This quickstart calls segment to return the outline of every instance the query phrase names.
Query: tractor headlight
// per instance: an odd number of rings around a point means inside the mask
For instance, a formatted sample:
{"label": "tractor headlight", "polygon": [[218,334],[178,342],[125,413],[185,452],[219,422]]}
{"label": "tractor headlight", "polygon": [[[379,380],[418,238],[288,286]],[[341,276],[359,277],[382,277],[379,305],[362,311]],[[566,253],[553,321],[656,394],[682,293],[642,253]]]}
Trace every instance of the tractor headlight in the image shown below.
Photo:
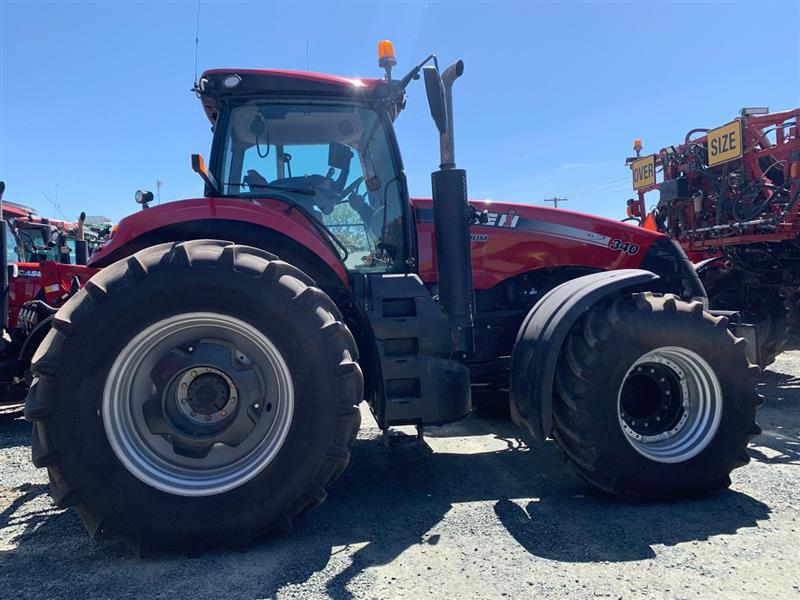
{"label": "tractor headlight", "polygon": [[242,77],[236,74],[232,74],[225,77],[222,81],[222,85],[227,89],[232,89],[240,85],[242,81]]}

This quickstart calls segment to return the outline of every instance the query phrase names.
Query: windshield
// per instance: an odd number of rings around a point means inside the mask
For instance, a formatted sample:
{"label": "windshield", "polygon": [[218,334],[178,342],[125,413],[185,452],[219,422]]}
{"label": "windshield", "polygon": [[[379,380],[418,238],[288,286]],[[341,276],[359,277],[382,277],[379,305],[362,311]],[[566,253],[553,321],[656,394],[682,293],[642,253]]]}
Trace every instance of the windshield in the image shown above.
{"label": "windshield", "polygon": [[27,227],[20,227],[16,229],[18,239],[15,248],[18,262],[36,262],[48,260],[58,260],[58,248],[54,245],[49,243],[49,228],[43,227]]}
{"label": "windshield", "polygon": [[234,106],[225,120],[224,148],[220,164],[221,192],[227,196],[280,198],[298,206],[327,227],[348,251],[346,266],[353,270],[403,271],[404,244],[401,184],[385,124],[376,111],[358,106],[280,103],[257,100]]}

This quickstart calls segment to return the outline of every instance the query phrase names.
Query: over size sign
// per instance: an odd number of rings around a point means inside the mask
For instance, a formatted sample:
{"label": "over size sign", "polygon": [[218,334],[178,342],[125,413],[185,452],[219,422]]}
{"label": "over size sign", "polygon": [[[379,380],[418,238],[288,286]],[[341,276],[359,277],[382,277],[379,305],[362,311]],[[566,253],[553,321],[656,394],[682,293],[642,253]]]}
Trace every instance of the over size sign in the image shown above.
{"label": "over size sign", "polygon": [[633,189],[638,190],[645,187],[654,186],[656,182],[655,171],[655,154],[635,160],[631,164],[633,180]]}
{"label": "over size sign", "polygon": [[742,146],[741,123],[738,121],[734,121],[726,125],[709,131],[707,135],[708,151],[708,166],[713,166],[731,160],[741,158],[743,149]]}

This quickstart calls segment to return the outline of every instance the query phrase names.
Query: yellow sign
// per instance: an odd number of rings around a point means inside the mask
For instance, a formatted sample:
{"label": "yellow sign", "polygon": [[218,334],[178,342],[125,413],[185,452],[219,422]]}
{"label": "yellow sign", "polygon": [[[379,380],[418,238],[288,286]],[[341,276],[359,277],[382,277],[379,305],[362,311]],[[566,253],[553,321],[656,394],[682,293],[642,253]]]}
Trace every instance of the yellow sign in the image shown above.
{"label": "yellow sign", "polygon": [[655,155],[650,155],[636,160],[631,163],[632,174],[633,178],[633,189],[638,190],[647,187],[656,185],[655,168]]}
{"label": "yellow sign", "polygon": [[737,120],[716,129],[709,131],[707,135],[708,149],[708,166],[712,166],[741,157],[743,152],[741,122]]}

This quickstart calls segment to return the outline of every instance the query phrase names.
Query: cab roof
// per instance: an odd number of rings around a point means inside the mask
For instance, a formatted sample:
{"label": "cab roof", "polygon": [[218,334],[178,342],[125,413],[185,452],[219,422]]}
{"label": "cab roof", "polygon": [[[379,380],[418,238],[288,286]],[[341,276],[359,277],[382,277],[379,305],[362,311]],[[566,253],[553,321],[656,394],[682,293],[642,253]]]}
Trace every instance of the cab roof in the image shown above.
{"label": "cab roof", "polygon": [[[361,97],[374,95],[385,80],[377,78],[358,78],[303,71],[252,69],[213,69],[204,72],[198,83],[197,91],[207,116],[212,123],[216,122],[218,101],[223,99],[248,95],[324,96]],[[225,85],[226,80],[230,85]]]}

